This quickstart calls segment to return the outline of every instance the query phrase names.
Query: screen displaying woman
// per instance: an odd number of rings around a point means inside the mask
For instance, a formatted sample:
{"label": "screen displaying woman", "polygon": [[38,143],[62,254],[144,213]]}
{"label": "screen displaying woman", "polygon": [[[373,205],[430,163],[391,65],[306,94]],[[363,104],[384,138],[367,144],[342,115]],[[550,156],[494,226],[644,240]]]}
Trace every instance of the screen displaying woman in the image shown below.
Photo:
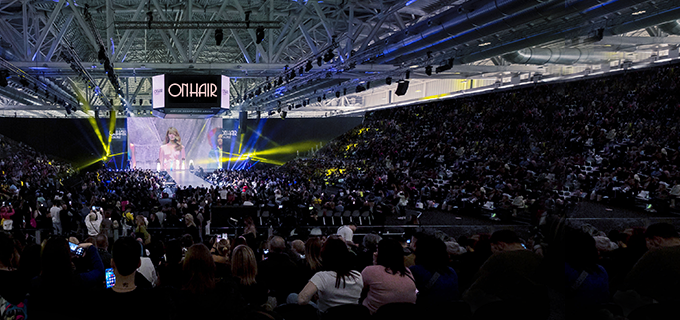
{"label": "screen displaying woman", "polygon": [[169,127],[166,133],[165,140],[165,144],[160,147],[159,158],[161,170],[177,170],[181,169],[181,163],[185,158],[185,151],[184,147],[181,143],[181,138],[177,129],[173,127]]}

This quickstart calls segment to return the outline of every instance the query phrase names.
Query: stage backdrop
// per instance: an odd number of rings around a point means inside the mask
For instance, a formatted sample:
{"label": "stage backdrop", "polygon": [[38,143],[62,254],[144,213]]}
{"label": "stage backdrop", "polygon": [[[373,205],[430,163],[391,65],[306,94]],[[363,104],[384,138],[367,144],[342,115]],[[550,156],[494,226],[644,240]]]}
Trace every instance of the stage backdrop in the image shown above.
{"label": "stage backdrop", "polygon": [[[182,169],[182,156],[184,160],[184,169],[189,169],[192,164],[196,168],[200,167],[214,169],[218,167],[219,157],[219,146],[218,138],[222,130],[222,118],[196,119],[163,119],[152,117],[129,118],[127,123],[128,141],[128,153],[131,167],[135,168],[156,170],[160,161],[161,170],[175,170]],[[166,136],[170,133],[179,136],[180,147],[173,145],[161,155],[161,147],[166,144]]]}

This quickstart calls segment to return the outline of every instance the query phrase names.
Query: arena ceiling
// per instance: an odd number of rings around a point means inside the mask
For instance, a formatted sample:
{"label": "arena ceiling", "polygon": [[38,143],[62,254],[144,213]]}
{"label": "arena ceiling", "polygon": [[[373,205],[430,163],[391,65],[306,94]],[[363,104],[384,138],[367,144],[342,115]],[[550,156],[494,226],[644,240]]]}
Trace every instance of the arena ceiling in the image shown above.
{"label": "arena ceiling", "polygon": [[[262,117],[280,115],[280,111],[288,111],[288,116],[310,117],[348,115],[394,105],[455,96],[510,85],[567,78],[646,65],[677,58],[680,41],[680,5],[677,1],[609,0],[325,0],[321,1],[289,0],[146,0],[141,2],[130,0],[0,0],[0,70],[8,84],[0,83],[0,116],[37,117],[85,117],[94,115],[93,109],[131,116],[144,116],[150,109],[150,76],[167,73],[225,75],[231,77],[231,112],[221,116],[235,116],[238,111],[261,112]],[[111,63],[114,77],[108,76],[101,62],[101,47]],[[395,95],[399,80],[411,82],[407,95]],[[221,43],[217,43],[216,32],[222,31]]]}

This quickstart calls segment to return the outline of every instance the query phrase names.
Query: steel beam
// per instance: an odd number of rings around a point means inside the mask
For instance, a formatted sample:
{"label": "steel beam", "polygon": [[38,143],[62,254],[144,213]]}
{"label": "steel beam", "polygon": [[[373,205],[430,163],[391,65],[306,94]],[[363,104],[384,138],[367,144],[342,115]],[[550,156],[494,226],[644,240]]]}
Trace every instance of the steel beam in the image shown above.
{"label": "steel beam", "polygon": [[35,61],[47,36],[51,29],[57,17],[60,13],[61,9],[66,1],[64,0],[59,0],[56,6],[52,12],[45,26],[39,36],[38,40],[34,49],[34,53],[31,60]]}
{"label": "steel beam", "polygon": [[58,35],[54,38],[49,51],[47,55],[45,57],[45,61],[50,61],[52,58],[57,47],[60,43],[71,24],[73,20],[74,16],[71,14],[69,14],[61,28]]}

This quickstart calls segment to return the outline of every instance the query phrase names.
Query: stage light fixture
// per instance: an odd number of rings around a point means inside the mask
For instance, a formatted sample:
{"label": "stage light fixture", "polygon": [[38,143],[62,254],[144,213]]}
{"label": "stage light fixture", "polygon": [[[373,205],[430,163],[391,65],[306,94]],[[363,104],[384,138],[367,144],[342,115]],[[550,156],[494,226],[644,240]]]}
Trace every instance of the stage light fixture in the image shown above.
{"label": "stage light fixture", "polygon": [[344,88],[343,91],[343,95],[347,95],[347,88]]}
{"label": "stage light fixture", "polygon": [[308,72],[313,68],[312,63],[311,61],[308,61],[305,66],[305,72]]}
{"label": "stage light fixture", "polygon": [[216,45],[219,46],[220,46],[223,40],[224,35],[223,34],[223,30],[221,29],[216,29],[215,32],[215,37]]}
{"label": "stage light fixture", "polygon": [[147,25],[148,29],[151,29],[151,25],[153,21],[153,13],[152,11],[148,11],[147,14]]}
{"label": "stage light fixture", "polygon": [[322,98],[321,100],[321,97],[317,97],[317,101],[320,102],[321,102]]}
{"label": "stage light fixture", "polygon": [[357,85],[356,89],[356,93],[359,93],[364,91],[367,89],[362,85]]}
{"label": "stage light fixture", "polygon": [[288,105],[288,109],[289,111],[292,110],[292,105]]}
{"label": "stage light fixture", "polygon": [[9,72],[6,70],[0,70],[0,87],[6,87],[8,86],[8,82]]}
{"label": "stage light fixture", "polygon": [[405,75],[405,79],[410,79],[410,70],[407,70]]}
{"label": "stage light fixture", "polygon": [[425,72],[428,76],[430,76],[432,75],[432,67],[433,66],[429,65],[427,67],[426,65]]}
{"label": "stage light fixture", "polygon": [[104,64],[105,61],[107,57],[106,58],[106,53],[105,49],[103,45],[100,45],[100,47],[98,53],[98,59],[100,63],[100,64]]}
{"label": "stage light fixture", "polygon": [[298,73],[300,75],[304,74],[303,73],[303,67],[300,67]]}
{"label": "stage light fixture", "polygon": [[292,70],[290,74],[289,80],[290,78],[291,80],[295,78],[296,76],[295,70]]}
{"label": "stage light fixture", "polygon": [[325,53],[323,60],[325,61],[323,62],[328,62],[332,60],[335,57],[333,52],[330,48],[326,54]]}
{"label": "stage light fixture", "polygon": [[326,100],[326,96],[327,95],[323,94],[322,99],[325,100]]}
{"label": "stage light fixture", "polygon": [[370,81],[367,81],[366,84],[366,88],[367,90],[370,89]]}
{"label": "stage light fixture", "polygon": [[391,77],[387,77],[385,81],[386,81],[386,85],[391,85],[392,81],[392,78]]}
{"label": "stage light fixture", "polygon": [[28,87],[29,85],[29,84],[28,80],[24,77],[22,76],[19,81],[22,86],[24,87]]}
{"label": "stage light fixture", "polygon": [[340,97],[340,93],[341,92],[337,91],[335,93],[336,98],[339,98]]}
{"label": "stage light fixture", "polygon": [[265,36],[264,27],[260,26],[256,28],[256,44],[260,44],[264,39]]}
{"label": "stage light fixture", "polygon": [[319,67],[322,66],[322,59],[324,59],[320,56],[318,57],[317,58],[317,64]]}
{"label": "stage light fixture", "polygon": [[281,119],[285,119],[287,115],[287,113],[288,112],[284,111],[280,113]]}

